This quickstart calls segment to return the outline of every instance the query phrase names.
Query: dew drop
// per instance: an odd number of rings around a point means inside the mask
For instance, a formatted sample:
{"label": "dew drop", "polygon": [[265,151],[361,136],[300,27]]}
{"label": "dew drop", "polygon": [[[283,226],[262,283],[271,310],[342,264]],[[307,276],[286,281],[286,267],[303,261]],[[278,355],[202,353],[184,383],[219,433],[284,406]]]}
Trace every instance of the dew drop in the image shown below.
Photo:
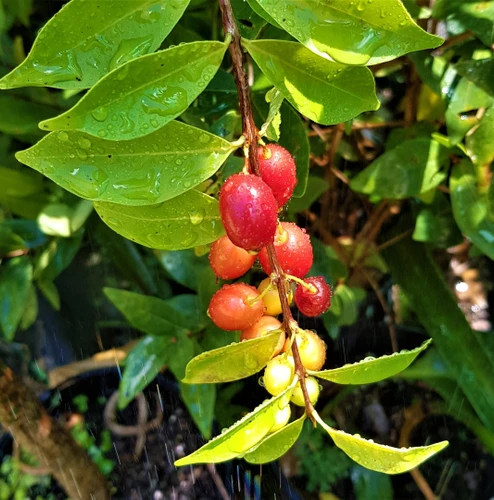
{"label": "dew drop", "polygon": [[196,225],[198,225],[202,223],[204,219],[205,215],[205,214],[204,210],[199,208],[192,211],[189,216],[190,218],[191,224]]}
{"label": "dew drop", "polygon": [[65,142],[68,141],[69,137],[67,133],[63,131],[62,131],[57,134],[57,138],[61,141]]}
{"label": "dew drop", "polygon": [[95,120],[102,122],[103,121],[107,118],[108,114],[107,108],[103,107],[96,108],[98,109],[93,110],[91,114]]}

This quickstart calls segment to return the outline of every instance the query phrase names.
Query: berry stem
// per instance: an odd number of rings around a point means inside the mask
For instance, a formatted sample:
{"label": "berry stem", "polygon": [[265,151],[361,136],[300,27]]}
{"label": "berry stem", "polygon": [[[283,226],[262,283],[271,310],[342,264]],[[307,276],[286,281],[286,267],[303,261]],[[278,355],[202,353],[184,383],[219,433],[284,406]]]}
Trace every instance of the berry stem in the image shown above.
{"label": "berry stem", "polygon": [[314,285],[307,283],[303,280],[295,276],[289,275],[285,275],[288,280],[294,281],[303,287],[307,289],[310,293],[314,294],[318,291],[316,287]]}
{"label": "berry stem", "polygon": [[[230,35],[231,39],[229,48],[232,60],[233,74],[238,94],[240,112],[242,119],[242,128],[245,139],[245,147],[248,152],[248,159],[250,163],[251,172],[260,177],[260,170],[258,160],[258,149],[259,133],[254,121],[250,96],[250,89],[247,74],[244,67],[245,58],[241,43],[241,37],[233,13],[230,0],[218,0],[222,17],[223,28],[226,36]],[[273,242],[266,246],[273,277],[273,282],[277,286],[283,313],[283,328],[290,339],[296,334],[292,325],[295,323],[293,319],[287,297],[288,285],[287,278],[278,260]],[[310,400],[305,382],[306,372],[301,360],[296,342],[292,342],[292,350],[295,366],[295,372],[299,379],[305,402],[306,413],[315,425],[313,414],[315,410]]]}

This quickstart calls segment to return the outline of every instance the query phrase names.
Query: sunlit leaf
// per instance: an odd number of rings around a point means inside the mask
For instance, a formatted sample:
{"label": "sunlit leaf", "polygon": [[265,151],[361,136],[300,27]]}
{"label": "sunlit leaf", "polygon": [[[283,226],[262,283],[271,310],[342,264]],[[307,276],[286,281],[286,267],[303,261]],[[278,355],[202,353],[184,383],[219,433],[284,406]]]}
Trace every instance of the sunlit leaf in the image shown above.
{"label": "sunlit leaf", "polygon": [[313,52],[325,58],[331,58],[345,64],[376,64],[388,61],[407,53],[439,46],[442,42],[441,38],[427,33],[414,23],[407,11],[399,0],[359,0],[352,2],[345,0],[333,0],[329,2],[321,0],[286,0],[281,8],[279,0],[257,0],[260,6],[267,12],[288,32]]}
{"label": "sunlit leaf", "polygon": [[152,134],[128,141],[115,142],[93,137],[79,131],[53,132],[31,148],[17,153],[16,157],[23,163],[42,173],[64,188],[83,198],[118,203],[125,205],[150,205],[171,199],[192,188],[208,178],[217,170],[235,148],[229,143],[218,137],[180,122],[173,121]]}
{"label": "sunlit leaf", "polygon": [[198,463],[218,463],[226,461],[241,455],[260,442],[273,426],[275,422],[275,415],[279,410],[280,406],[287,405],[290,392],[292,391],[288,389],[276,397],[266,401],[233,425],[198,450],[185,457],[174,462],[176,467]]}
{"label": "sunlit leaf", "polygon": [[346,121],[365,111],[377,110],[380,104],[375,94],[375,84],[371,71],[363,67],[351,67],[323,59],[296,42],[269,40],[259,40],[257,41],[244,41],[244,45],[265,75],[282,93],[285,97],[299,112],[318,123],[329,125]]}
{"label": "sunlit leaf", "polygon": [[192,417],[199,429],[201,433],[206,439],[210,439],[212,434],[212,425],[214,417],[214,413],[216,397],[216,386],[212,384],[190,384],[180,383],[180,395]]}
{"label": "sunlit leaf", "polygon": [[14,337],[18,326],[21,320],[26,306],[28,302],[32,276],[32,266],[30,260],[27,256],[13,258],[3,263],[0,269],[0,334],[6,340],[11,341]]}
{"label": "sunlit leaf", "polygon": [[478,248],[492,259],[494,259],[494,222],[488,218],[487,211],[488,200],[487,199],[487,193],[480,193],[477,186],[477,180],[473,164],[468,160],[463,160],[454,166],[450,180],[451,200],[454,217],[460,229]]}
{"label": "sunlit leaf", "polygon": [[86,200],[82,200],[73,207],[64,204],[56,203],[47,205],[39,214],[37,220],[39,228],[46,234],[49,235],[64,237],[70,237],[81,228],[93,210],[92,202]]}
{"label": "sunlit leaf", "polygon": [[209,41],[185,44],[133,60],[110,73],[96,84],[75,106],[61,115],[41,123],[39,127],[45,130],[78,130],[111,140],[127,140],[146,135],[163,126],[182,113],[204,89],[216,72],[220,65],[227,47],[225,43]]}
{"label": "sunlit leaf", "polygon": [[283,103],[284,98],[282,93],[275,87],[266,94],[266,100],[269,104],[269,111],[266,119],[260,130],[260,135],[265,136],[270,140],[275,141],[279,141],[280,135],[280,130],[281,118],[280,109]]}
{"label": "sunlit leaf", "polygon": [[251,8],[251,4],[243,0],[231,0],[231,4],[235,20],[242,37],[249,38],[256,38],[259,34],[260,30],[265,26],[266,22],[263,17],[259,15],[255,10]]}
{"label": "sunlit leaf", "polygon": [[466,147],[469,155],[473,163],[480,166],[490,164],[494,159],[494,107],[492,106],[486,109],[478,125],[466,138]]}
{"label": "sunlit leaf", "polygon": [[202,353],[191,360],[187,366],[186,375],[183,381],[185,383],[214,383],[227,382],[242,379],[259,372],[267,363],[271,359],[279,341],[279,330],[263,337],[230,345]]}
{"label": "sunlit leaf", "polygon": [[382,154],[366,168],[352,179],[350,185],[354,191],[384,198],[400,199],[417,195],[431,189],[441,183],[446,177],[446,171],[442,171],[449,163],[448,149],[433,140],[425,139],[413,139],[403,142],[395,148]]}
{"label": "sunlit leaf", "polygon": [[171,250],[179,250],[207,244],[219,238],[224,232],[220,217],[217,200],[195,190],[191,190],[177,197],[157,205],[141,206],[124,206],[110,203],[94,202],[95,209],[104,222],[117,233],[137,243],[154,249]]}
{"label": "sunlit leaf", "polygon": [[411,351],[403,351],[377,358],[369,357],[359,362],[346,365],[340,368],[316,372],[312,372],[316,377],[336,383],[341,384],[365,384],[377,382],[393,376],[407,368],[421,352],[425,350],[432,340],[428,340],[419,347]]}
{"label": "sunlit leaf", "polygon": [[494,98],[494,58],[486,58],[488,59],[474,60],[469,60],[471,59],[461,61],[454,66],[455,70],[461,75],[482,89]]}
{"label": "sunlit leaf", "polygon": [[242,457],[248,462],[255,464],[263,464],[276,460],[286,453],[294,444],[298,438],[302,430],[305,419],[305,415],[300,418],[286,425],[286,426],[272,434],[268,434],[256,447],[256,448]]}
{"label": "sunlit leaf", "polygon": [[0,89],[28,86],[48,86],[66,89],[78,89],[90,87],[109,71],[132,59],[156,50],[182,15],[190,0],[71,0],[47,23],[39,33],[31,51],[22,64],[0,80]]}

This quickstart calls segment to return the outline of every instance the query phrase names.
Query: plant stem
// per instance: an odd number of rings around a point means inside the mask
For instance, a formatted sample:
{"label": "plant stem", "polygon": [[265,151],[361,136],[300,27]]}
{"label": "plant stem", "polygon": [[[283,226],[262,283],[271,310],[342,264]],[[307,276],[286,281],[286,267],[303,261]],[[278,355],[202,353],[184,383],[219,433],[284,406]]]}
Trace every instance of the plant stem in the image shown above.
{"label": "plant stem", "polygon": [[105,500],[110,498],[105,478],[83,448],[76,442],[68,430],[50,417],[39,401],[35,393],[26,386],[23,381],[14,375],[11,369],[5,366],[0,359],[0,421],[5,430],[11,433],[15,442],[37,459],[41,466],[46,466],[70,498],[84,500]]}
{"label": "plant stem", "polygon": [[[241,37],[233,13],[230,0],[218,0],[221,12],[224,33],[231,36],[230,51],[233,67],[233,74],[238,93],[239,108],[242,119],[242,127],[245,138],[251,172],[260,177],[260,172],[258,160],[258,146],[259,134],[253,117],[248,79],[244,66],[245,58],[241,43]],[[271,243],[266,247],[272,272],[275,278],[273,283],[277,286],[283,313],[283,326],[287,335],[291,337],[296,333],[292,326],[296,323],[293,319],[287,297],[288,285],[287,279],[275,253],[274,243]],[[301,360],[296,342],[292,342],[292,351],[295,364],[295,372],[299,379],[305,402],[306,414],[314,421],[312,414],[315,410],[309,398],[305,382],[306,372]]]}

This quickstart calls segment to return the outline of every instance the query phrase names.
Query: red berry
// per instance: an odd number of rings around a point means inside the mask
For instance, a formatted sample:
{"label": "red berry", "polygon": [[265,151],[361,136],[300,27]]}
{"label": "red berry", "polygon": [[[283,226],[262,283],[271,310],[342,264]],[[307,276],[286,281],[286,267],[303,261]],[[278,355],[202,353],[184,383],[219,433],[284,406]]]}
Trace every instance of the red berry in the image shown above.
{"label": "red berry", "polygon": [[[281,266],[287,274],[302,278],[307,274],[311,267],[313,262],[313,255],[312,246],[309,237],[305,231],[293,223],[281,222],[283,232],[277,232],[274,242],[275,251]],[[264,247],[258,255],[261,264],[264,270],[268,274],[272,273],[266,249]]]}
{"label": "red berry", "polygon": [[260,319],[264,311],[264,305],[262,300],[257,300],[253,302],[259,295],[258,291],[253,287],[243,283],[237,283],[239,284],[225,285],[215,293],[210,302],[209,306],[208,313],[213,322],[220,328],[224,330],[244,330],[250,327]]}
{"label": "red berry", "polygon": [[258,148],[258,158],[261,177],[266,184],[270,187],[277,201],[279,207],[282,207],[291,197],[297,183],[295,162],[289,151],[277,144],[269,144],[264,148]]}
{"label": "red berry", "polygon": [[256,260],[256,256],[239,247],[235,246],[227,236],[223,236],[217,240],[212,244],[209,256],[210,264],[215,274],[218,278],[226,280],[235,279],[246,273],[252,266]]}
{"label": "red berry", "polygon": [[219,201],[221,218],[227,234],[233,244],[247,250],[258,250],[273,241],[277,225],[277,203],[270,188],[261,178],[254,175],[237,174],[228,178],[222,187],[219,194]]}
{"label": "red berry", "polygon": [[315,293],[301,285],[297,287],[294,298],[296,304],[299,310],[305,315],[310,317],[314,317],[319,315],[326,311],[330,306],[331,294],[331,290],[329,286],[321,276],[311,277],[304,280],[307,284],[313,285],[316,289]]}

